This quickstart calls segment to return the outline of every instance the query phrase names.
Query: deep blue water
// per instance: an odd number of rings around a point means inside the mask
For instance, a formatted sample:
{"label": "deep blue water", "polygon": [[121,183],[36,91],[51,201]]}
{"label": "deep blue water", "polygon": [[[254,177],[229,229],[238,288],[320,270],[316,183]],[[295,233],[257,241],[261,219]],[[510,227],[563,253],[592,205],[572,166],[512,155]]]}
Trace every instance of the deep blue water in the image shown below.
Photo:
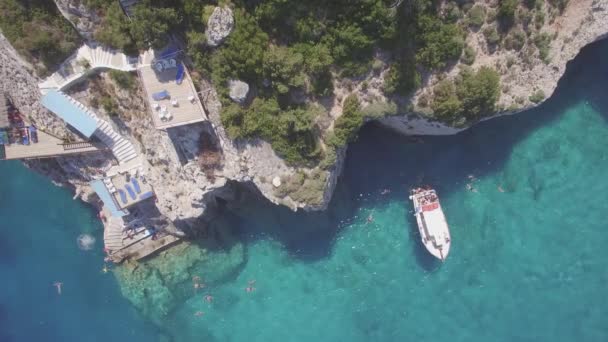
{"label": "deep blue water", "polygon": [[[358,142],[349,149],[345,170],[327,213],[294,213],[254,199],[249,205],[227,212],[225,217],[247,248],[246,262],[235,276],[181,301],[165,318],[161,328],[176,341],[437,341],[608,341],[607,274],[603,249],[608,243],[605,215],[608,211],[608,92],[608,41],[588,47],[570,66],[555,95],[538,109],[486,122],[456,136],[423,138],[418,144],[373,125],[365,127]],[[88,208],[71,199],[71,194],[15,163],[1,163],[0,174],[0,271],[4,285],[0,295],[0,341],[159,341],[158,331],[123,298],[112,275],[101,273],[102,255],[99,243],[94,251],[80,251],[75,237],[87,231],[101,239],[101,228]],[[452,231],[452,252],[443,266],[431,259],[421,247],[407,198],[407,189],[423,182],[437,187]],[[58,279],[64,283],[64,293],[59,297],[51,284]],[[476,193],[465,190],[471,174]],[[255,292],[245,292],[249,280],[255,280]],[[206,293],[215,296],[212,305],[201,300]],[[375,222],[366,225],[365,218],[371,214]],[[193,316],[196,311],[205,311],[204,317]],[[380,195],[387,187],[392,193]]]}

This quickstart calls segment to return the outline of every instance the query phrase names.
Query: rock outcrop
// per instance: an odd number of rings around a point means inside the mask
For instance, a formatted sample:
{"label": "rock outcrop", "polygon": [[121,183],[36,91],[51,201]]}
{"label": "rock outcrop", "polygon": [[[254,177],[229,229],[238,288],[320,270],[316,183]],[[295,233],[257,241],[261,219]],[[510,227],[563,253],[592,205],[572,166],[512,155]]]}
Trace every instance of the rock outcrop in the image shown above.
{"label": "rock outcrop", "polygon": [[228,83],[229,93],[229,97],[234,101],[240,104],[244,104],[247,98],[249,91],[249,85],[243,81],[237,80],[230,80]]}
{"label": "rock outcrop", "polygon": [[[111,118],[100,107],[99,114],[114,123],[123,135],[129,136],[145,160],[147,176],[157,193],[156,207],[161,214],[174,221],[179,228],[200,227],[201,217],[213,212],[217,196],[229,201],[234,195],[230,187],[233,182],[239,182],[256,189],[273,203],[284,205],[294,209],[317,210],[325,208],[330,199],[343,165],[345,149],[338,151],[335,164],[326,171],[289,167],[272,149],[269,143],[260,140],[246,141],[234,141],[229,138],[221,124],[220,115],[221,104],[211,84],[205,80],[201,81],[200,88],[210,122],[174,128],[164,131],[156,130],[146,109],[140,89],[135,94],[117,89],[107,76],[102,76],[103,85],[115,90],[110,95],[119,105],[119,116]],[[503,90],[497,115],[523,110],[535,105],[527,97],[536,90],[543,90],[547,97],[551,95],[568,62],[586,45],[605,36],[608,31],[608,0],[572,0],[565,11],[542,29],[554,37],[548,52],[549,59],[547,63],[537,57],[525,62],[517,55],[510,66],[505,62],[514,52],[505,50],[488,50],[482,37],[474,33],[467,38],[469,45],[474,46],[477,52],[474,68],[486,65],[499,66]],[[40,106],[39,80],[6,40],[0,35],[0,90],[8,93],[28,120],[58,136],[71,135],[64,123]],[[109,162],[106,155],[101,154],[44,161],[32,161],[27,163],[49,175],[54,181],[74,187],[84,201],[94,201],[87,181]],[[375,103],[387,100],[379,89],[386,74],[385,70],[371,72],[366,78],[366,86],[339,81],[335,83],[336,95],[329,117],[333,121],[341,113],[341,98],[354,91],[361,99],[364,109]],[[384,125],[407,134],[453,134],[461,130],[426,119],[421,108],[414,108],[414,112],[403,113],[378,120]],[[212,136],[221,151],[221,166],[205,171],[200,164],[200,140],[203,133]],[[296,185],[305,185],[318,192],[317,197],[301,191],[298,197],[281,194],[283,187],[288,186],[290,179],[297,179]],[[96,90],[86,85],[72,90],[72,96],[88,105]],[[420,97],[431,92],[438,75],[429,75],[421,89],[410,99],[416,104]],[[247,98],[248,86],[244,85],[230,97],[241,103]],[[225,39],[231,19],[224,18],[226,25],[218,23]],[[458,71],[457,64],[444,76],[453,77]],[[508,109],[522,97],[525,101],[516,109]]]}
{"label": "rock outcrop", "polygon": [[207,44],[210,46],[215,47],[221,44],[231,32],[234,26],[234,17],[231,9],[227,7],[216,7],[211,15],[208,20],[207,24],[207,28],[205,33],[207,38]]}
{"label": "rock outcrop", "polygon": [[82,37],[88,40],[92,40],[96,25],[100,24],[100,19],[93,9],[92,11],[84,5],[82,1],[78,0],[54,0],[57,7],[62,14],[76,29]]}

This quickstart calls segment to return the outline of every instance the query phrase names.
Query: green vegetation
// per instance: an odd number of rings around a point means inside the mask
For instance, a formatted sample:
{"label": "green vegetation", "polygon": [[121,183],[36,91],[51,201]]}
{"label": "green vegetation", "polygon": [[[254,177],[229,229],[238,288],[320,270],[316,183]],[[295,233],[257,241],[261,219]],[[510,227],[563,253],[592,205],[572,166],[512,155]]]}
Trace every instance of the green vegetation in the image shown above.
{"label": "green vegetation", "polygon": [[258,97],[254,99],[251,105],[247,108],[242,108],[236,104],[230,104],[222,113],[221,119],[229,134],[233,138],[253,138],[260,137],[271,143],[275,151],[292,164],[305,164],[316,161],[320,156],[320,150],[313,132],[315,127],[314,120],[323,109],[314,105],[302,108],[296,107],[282,110],[276,98],[264,99]]}
{"label": "green vegetation", "polygon": [[146,49],[150,47],[160,48],[166,45],[168,41],[168,34],[179,26],[179,18],[178,11],[171,7],[173,2],[167,1],[143,0],[138,2],[133,9],[133,14],[130,20],[124,15],[118,1],[107,1],[100,0],[89,3],[89,6],[98,9],[103,15],[103,22],[100,30],[95,33],[95,38],[102,43],[117,48],[121,49],[129,53],[136,53],[138,49]]}
{"label": "green vegetation", "polygon": [[498,14],[505,24],[509,26],[513,24],[515,17],[516,10],[518,6],[518,0],[499,0],[499,9]]}
{"label": "green vegetation", "polygon": [[136,81],[135,77],[132,73],[116,70],[110,70],[109,74],[111,79],[118,85],[121,89],[130,91],[136,89]]}
{"label": "green vegetation", "polygon": [[563,11],[566,7],[568,4],[569,0],[549,0],[549,4],[550,3],[561,11],[563,12]]}
{"label": "green vegetation", "polygon": [[534,43],[537,48],[539,52],[539,56],[543,62],[548,63],[549,63],[550,59],[549,58],[549,51],[552,38],[550,37],[552,36],[545,32],[538,34],[534,37]]}
{"label": "green vegetation", "polygon": [[283,180],[284,183],[279,187],[275,189],[275,195],[282,198],[288,196],[293,200],[300,203],[306,203],[310,205],[321,205],[323,202],[323,197],[325,190],[325,186],[327,182],[328,172],[319,169],[315,169],[309,175],[301,170],[288,178]]}
{"label": "green vegetation", "polygon": [[476,53],[474,49],[467,45],[464,50],[463,55],[461,58],[461,59],[464,64],[471,65],[474,63],[476,55]]}
{"label": "green vegetation", "polygon": [[543,90],[538,90],[532,94],[529,98],[530,101],[536,104],[540,103],[541,102],[546,98],[545,94]]}
{"label": "green vegetation", "polygon": [[0,4],[0,28],[4,35],[20,54],[35,65],[39,75],[44,76],[75,51],[80,42],[80,38],[77,33],[67,20],[61,15],[52,1],[36,0],[2,0]]}
{"label": "green vegetation", "polygon": [[441,121],[458,126],[462,126],[477,121],[495,110],[495,106],[500,96],[499,74],[496,71],[487,67],[481,67],[476,73],[468,68],[464,68],[459,75],[454,81],[448,80],[444,80],[438,83],[433,90],[434,95],[431,106],[434,112],[435,118]]}
{"label": "green vegetation", "polygon": [[363,113],[361,112],[359,100],[355,94],[348,96],[344,101],[342,115],[335,121],[334,126],[333,135],[328,139],[329,145],[336,147],[340,147],[345,145],[350,142],[354,141],[356,139],[359,128],[363,125],[364,119]]}
{"label": "green vegetation", "polygon": [[495,26],[487,26],[483,31],[484,36],[486,40],[489,45],[495,45],[500,42],[500,37]]}
{"label": "green vegetation", "polygon": [[[185,43],[185,50],[193,62],[195,74],[211,77],[222,104],[221,121],[232,139],[264,139],[290,164],[329,167],[342,146],[355,139],[366,118],[377,118],[398,112],[393,102],[374,104],[362,109],[355,94],[344,99],[342,115],[334,122],[333,130],[328,130],[328,114],[325,108],[313,104],[333,95],[335,83],[351,91],[347,81],[340,84],[335,80],[351,77],[361,80],[361,89],[373,94],[375,83],[364,81],[369,73],[378,75],[387,69],[382,90],[388,96],[407,96],[421,86],[423,74],[444,69],[460,59],[463,64],[472,65],[476,57],[475,50],[465,44],[467,28],[482,29],[488,44],[493,47],[500,46],[503,36],[505,47],[519,51],[532,47],[524,31],[538,16],[539,1],[499,0],[498,6],[473,3],[465,0],[440,2],[429,0],[404,1],[398,8],[391,8],[392,0],[339,0],[333,1],[261,0],[253,1],[141,0],[133,9],[133,17],[127,20],[115,0],[83,0],[85,5],[96,9],[103,19],[102,27],[95,35],[96,39],[111,46],[131,52],[150,47],[161,48],[172,34]],[[499,79],[495,71],[484,67],[475,72],[465,68],[456,80],[441,82],[419,102],[434,111],[437,119],[459,125],[475,121],[494,110],[500,93]],[[235,28],[220,46],[212,48],[207,45],[205,33],[207,22],[216,5],[227,6],[234,12]],[[246,103],[238,104],[229,99],[229,80],[242,80],[251,88]],[[130,75],[112,74],[114,80],[122,89],[130,89],[134,86]],[[544,49],[548,49],[543,35],[532,35],[542,59]],[[379,50],[393,57],[388,61],[374,55]]]}
{"label": "green vegetation", "polygon": [[511,31],[504,41],[504,47],[511,50],[520,51],[526,43],[526,34],[521,28],[516,28]]}
{"label": "green vegetation", "polygon": [[486,13],[485,12],[485,7],[481,5],[475,5],[469,10],[468,15],[468,24],[473,27],[475,28],[479,28],[480,27],[484,24],[485,20]]}
{"label": "green vegetation", "polygon": [[416,60],[423,65],[431,69],[436,69],[443,68],[448,61],[457,59],[461,54],[464,44],[464,35],[460,28],[454,24],[444,24],[434,16],[424,15],[418,19],[418,39],[419,49],[416,55]]}

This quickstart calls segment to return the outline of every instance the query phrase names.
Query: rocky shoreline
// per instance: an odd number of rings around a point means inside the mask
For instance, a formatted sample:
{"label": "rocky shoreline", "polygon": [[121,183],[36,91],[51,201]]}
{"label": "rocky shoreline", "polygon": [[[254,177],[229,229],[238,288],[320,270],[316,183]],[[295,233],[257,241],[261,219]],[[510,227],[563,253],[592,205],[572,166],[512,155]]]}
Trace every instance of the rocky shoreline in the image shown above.
{"label": "rocky shoreline", "polygon": [[[157,194],[156,209],[183,230],[195,230],[202,224],[207,224],[213,219],[218,197],[225,201],[234,201],[236,193],[232,184],[236,182],[244,184],[275,204],[287,206],[293,210],[322,210],[327,207],[342,169],[346,148],[339,151],[334,165],[319,177],[325,183],[318,199],[309,202],[295,200],[289,196],[280,196],[277,185],[299,174],[312,177],[317,170],[291,167],[273,151],[270,145],[263,141],[233,141],[228,137],[221,124],[219,113],[221,106],[213,86],[204,79],[200,81],[201,92],[209,118],[209,122],[160,131],[154,128],[138,88],[134,94],[119,90],[106,75],[102,73],[100,82],[113,91],[120,105],[121,115],[111,117],[101,109],[99,115],[113,122],[123,135],[128,136],[145,159],[148,177]],[[478,57],[472,67],[477,68],[483,65],[498,65],[504,90],[495,116],[517,113],[539,105],[528,100],[528,96],[538,90],[543,90],[546,99],[551,96],[568,63],[585,46],[608,35],[608,0],[582,0],[571,2],[563,14],[544,29],[556,36],[549,52],[551,59],[548,64],[538,60],[526,67],[521,60],[507,68],[505,60],[512,54],[508,51],[488,52],[488,48],[479,43],[479,34],[469,35],[468,42],[477,49]],[[2,92],[7,93],[31,122],[59,136],[69,135],[64,123],[41,107],[38,85],[40,80],[4,37],[0,35],[0,69]],[[107,160],[107,156],[101,154],[81,157],[64,157],[53,160],[25,161],[26,165],[46,175],[57,184],[72,187],[81,199],[94,205],[101,205],[88,186],[88,181]],[[454,134],[467,128],[455,128],[425,119],[424,109],[415,107],[412,112],[389,116],[378,121],[386,127],[408,135],[433,135]],[[220,146],[222,154],[221,165],[210,174],[201,169],[199,162],[199,145],[202,134],[208,134]],[[74,87],[69,93],[87,105],[93,96],[88,81],[81,86]],[[414,104],[422,96],[429,93],[438,76],[432,74],[410,100]],[[362,90],[360,86],[353,91],[360,93],[364,104],[387,100],[371,90]],[[82,17],[77,26],[84,34],[92,28]],[[366,78],[370,84],[381,84],[384,73]],[[77,17],[83,11],[61,11],[69,18]],[[447,75],[454,76],[458,69],[455,65]],[[527,100],[515,107],[518,98]],[[60,8],[66,9],[66,2],[62,0]]]}

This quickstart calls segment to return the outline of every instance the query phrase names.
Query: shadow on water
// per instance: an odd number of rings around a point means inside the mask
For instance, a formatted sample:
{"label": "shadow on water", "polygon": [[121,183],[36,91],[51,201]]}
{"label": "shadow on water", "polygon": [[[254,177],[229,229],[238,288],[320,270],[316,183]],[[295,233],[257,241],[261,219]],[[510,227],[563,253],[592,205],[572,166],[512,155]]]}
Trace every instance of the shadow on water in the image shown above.
{"label": "shadow on water", "polygon": [[[596,109],[608,116],[608,97],[602,93],[608,80],[608,63],[601,63],[602,56],[608,55],[608,41],[602,41],[585,48],[577,58],[568,64],[566,75],[562,78],[553,97],[539,107],[517,115],[505,116],[477,124],[472,128],[453,136],[422,136],[422,143],[412,143],[412,139],[390,131],[375,123],[369,123],[361,130],[359,139],[349,147],[344,169],[327,210],[322,212],[291,212],[288,208],[276,206],[250,190],[242,190],[240,204],[231,206],[224,215],[231,215],[237,224],[239,235],[247,242],[270,238],[280,242],[294,258],[312,262],[329,256],[340,229],[354,220],[363,200],[377,200],[382,189],[390,189],[391,193],[386,199],[403,200],[404,205],[408,205],[407,194],[409,188],[421,184],[432,184],[443,198],[456,191],[462,191],[468,181],[467,176],[472,174],[479,178],[501,171],[509,159],[514,147],[536,130],[558,119],[565,109],[584,100],[592,101]],[[413,252],[421,267],[431,272],[441,266],[426,252],[421,244],[416,244]],[[513,183],[522,182],[521,186],[531,186],[530,181],[515,179]],[[418,231],[413,231],[412,240],[419,241]],[[410,225],[415,227],[415,223],[410,220]]]}

